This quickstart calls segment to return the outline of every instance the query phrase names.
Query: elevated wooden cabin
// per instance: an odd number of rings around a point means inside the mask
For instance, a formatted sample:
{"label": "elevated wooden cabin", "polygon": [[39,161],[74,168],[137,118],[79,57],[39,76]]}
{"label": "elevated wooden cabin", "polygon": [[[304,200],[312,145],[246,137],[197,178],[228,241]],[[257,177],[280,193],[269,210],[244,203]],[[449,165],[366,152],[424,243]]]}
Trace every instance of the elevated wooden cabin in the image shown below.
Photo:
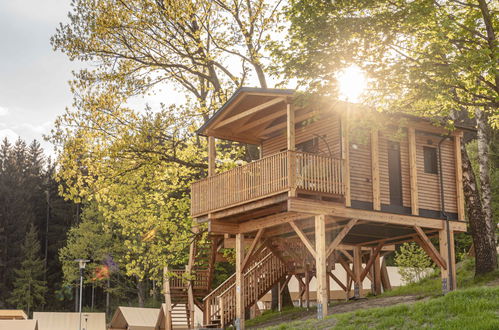
{"label": "elevated wooden cabin", "polygon": [[[236,249],[236,274],[204,298],[205,325],[225,326],[231,323],[244,329],[244,311],[253,304],[275,284],[284,284],[292,276],[298,277],[305,295],[311,276],[317,277],[318,318],[327,316],[329,277],[338,282],[348,296],[354,283],[353,297],[360,297],[359,285],[366,276],[372,281],[375,294],[383,291],[379,259],[384,250],[393,250],[393,245],[408,241],[418,242],[441,269],[444,291],[455,289],[454,233],[465,231],[460,147],[463,130],[458,128],[451,132],[420,118],[380,114],[350,103],[321,101],[301,102],[293,90],[249,88],[240,88],[220,110],[198,130],[200,134],[208,138],[208,177],[192,184],[192,216],[199,222],[207,222],[214,242],[232,241]],[[216,171],[216,139],[229,140],[258,146],[261,158],[227,171]],[[347,283],[339,283],[330,271],[339,262],[349,275]],[[429,239],[434,236],[439,238],[439,251]]]}

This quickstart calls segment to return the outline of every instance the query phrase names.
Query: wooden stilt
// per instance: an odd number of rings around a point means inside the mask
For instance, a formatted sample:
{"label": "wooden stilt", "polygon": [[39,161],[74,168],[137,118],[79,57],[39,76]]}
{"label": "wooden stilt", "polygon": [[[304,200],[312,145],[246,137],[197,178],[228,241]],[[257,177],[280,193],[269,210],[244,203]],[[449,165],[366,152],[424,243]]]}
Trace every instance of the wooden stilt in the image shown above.
{"label": "wooden stilt", "polygon": [[[448,292],[456,289],[456,281],[454,241],[454,234],[452,230],[449,231],[449,235],[447,235],[447,231],[445,229],[439,231],[439,235],[440,255],[445,262],[446,268],[441,267],[442,289],[444,294]],[[450,261],[449,258],[449,251],[450,253]]]}
{"label": "wooden stilt", "polygon": [[380,276],[383,287],[383,290],[384,292],[389,291],[392,289],[388,274],[386,266],[386,261],[384,257],[381,264],[381,276]]}
{"label": "wooden stilt", "polygon": [[375,294],[379,296],[382,292],[381,273],[380,254],[379,252],[376,256],[375,261],[373,266],[374,270],[374,282]]}
{"label": "wooden stilt", "polygon": [[327,315],[328,309],[328,305],[327,282],[328,278],[326,266],[326,252],[325,229],[325,215],[316,215],[315,218],[315,232],[316,254],[316,267],[317,289],[317,315],[318,319],[324,319]]}
{"label": "wooden stilt", "polygon": [[244,239],[243,234],[238,233],[235,240],[236,246],[236,280],[235,284],[236,290],[236,318],[235,323],[236,329],[241,330],[245,329],[245,319],[244,296],[244,281],[242,269],[242,265],[244,258]]}
{"label": "wooden stilt", "polygon": [[361,255],[362,251],[360,246],[356,246],[355,248],[354,246],[354,256],[353,271],[355,276],[354,281],[354,296],[356,299],[360,298],[361,294],[362,286],[361,280],[362,264]]}
{"label": "wooden stilt", "polygon": [[305,291],[306,307],[308,311],[310,307],[310,289],[309,285],[310,281],[310,271],[309,266],[310,265],[306,264],[305,269]]}
{"label": "wooden stilt", "polygon": [[165,330],[171,330],[172,328],[172,323],[171,314],[172,306],[171,295],[169,279],[168,274],[168,268],[166,265],[163,270],[163,287],[165,303],[164,306],[164,311],[165,315],[164,316],[165,324],[163,325]]}

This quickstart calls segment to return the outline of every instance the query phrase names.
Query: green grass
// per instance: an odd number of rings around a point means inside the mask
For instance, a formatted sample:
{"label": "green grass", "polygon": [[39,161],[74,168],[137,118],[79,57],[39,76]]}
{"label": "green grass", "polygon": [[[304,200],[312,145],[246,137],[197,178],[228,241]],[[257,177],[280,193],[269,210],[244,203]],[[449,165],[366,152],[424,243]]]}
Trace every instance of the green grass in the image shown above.
{"label": "green grass", "polygon": [[300,321],[283,324],[269,329],[318,329],[325,328],[348,329],[413,329],[427,328],[448,329],[499,329],[499,287],[475,287],[449,293],[449,294],[410,305],[398,305],[391,307],[368,309],[349,313],[332,315],[322,321],[314,320]]}
{"label": "green grass", "polygon": [[[476,287],[499,278],[499,270],[480,277],[474,277],[474,259],[467,259],[457,264],[457,278],[459,290],[445,296],[441,296],[441,282],[439,270],[430,276],[418,282],[389,291],[378,297],[386,297],[408,295],[416,295],[422,297],[428,297],[432,299],[409,305],[399,305],[391,307],[369,309],[329,316],[326,320],[318,321],[312,318],[305,321],[292,321],[308,314],[304,308],[287,308],[282,313],[269,311],[254,319],[246,321],[247,327],[262,326],[271,321],[284,323],[270,329],[288,329],[331,328],[335,327],[339,329],[374,328],[382,329],[387,328],[421,328],[426,327],[452,329],[458,328],[465,329],[499,329],[499,287]],[[376,296],[369,299],[377,299]],[[314,315],[313,311],[308,313]]]}

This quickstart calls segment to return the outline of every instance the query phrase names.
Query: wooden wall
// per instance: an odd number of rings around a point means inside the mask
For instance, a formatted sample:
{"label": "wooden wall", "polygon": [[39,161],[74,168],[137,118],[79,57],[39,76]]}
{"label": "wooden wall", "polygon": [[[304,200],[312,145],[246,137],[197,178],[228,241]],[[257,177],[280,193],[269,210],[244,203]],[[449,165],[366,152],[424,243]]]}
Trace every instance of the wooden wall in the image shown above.
{"label": "wooden wall", "polygon": [[[340,122],[336,114],[331,114],[327,115],[323,115],[323,117],[309,123],[298,125],[295,132],[296,145],[319,136],[319,149],[321,154],[324,155],[330,156],[329,149],[331,150],[332,156],[334,158],[340,158]],[[264,141],[262,144],[263,156],[265,157],[279,152],[287,147],[286,136],[286,131],[283,129],[279,135]]]}
{"label": "wooden wall", "polygon": [[[438,174],[433,174],[425,173],[424,168],[424,162],[423,147],[427,146],[436,148],[441,138],[437,136],[431,136],[418,131],[416,133],[416,150],[418,177],[419,207],[423,209],[436,210],[441,210],[440,186]],[[452,139],[448,139],[441,144],[442,162],[442,167],[444,187],[445,211],[453,213],[457,213],[455,171],[453,144]]]}
{"label": "wooden wall", "polygon": [[[350,154],[351,200],[373,203],[372,192],[371,150],[369,130],[367,129],[362,132],[350,132],[350,141],[349,150]],[[379,131],[380,200],[383,205],[390,205],[390,199],[388,165],[388,142],[393,140],[400,143],[402,183],[403,206],[410,209],[411,205],[408,144],[407,131],[388,128]],[[419,208],[434,211],[440,211],[440,188],[438,174],[429,174],[424,172],[423,146],[437,147],[440,137],[417,131],[416,136],[416,153],[419,199]],[[319,119],[296,128],[296,145],[319,136],[319,149],[321,154],[330,155],[329,148],[334,158],[341,158],[341,140],[339,115],[333,113]],[[456,188],[453,140],[448,138],[442,145],[442,162],[446,211],[457,214],[456,195]],[[263,142],[262,147],[264,158],[287,148],[285,129],[280,134]]]}

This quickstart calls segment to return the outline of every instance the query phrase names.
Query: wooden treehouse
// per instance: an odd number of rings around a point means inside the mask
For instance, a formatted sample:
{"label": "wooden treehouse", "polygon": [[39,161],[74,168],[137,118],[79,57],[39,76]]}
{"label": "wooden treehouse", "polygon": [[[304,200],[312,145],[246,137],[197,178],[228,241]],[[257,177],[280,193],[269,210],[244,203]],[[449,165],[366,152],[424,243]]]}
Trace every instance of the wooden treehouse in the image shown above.
{"label": "wooden treehouse", "polygon": [[[343,102],[318,102],[313,106],[300,106],[293,90],[241,88],[230,99],[197,133],[208,138],[208,177],[191,184],[192,216],[200,223],[207,222],[212,243],[202,257],[192,248],[187,272],[196,278],[187,285],[177,284],[190,306],[197,304],[204,312],[204,327],[225,327],[231,324],[244,329],[245,311],[253,305],[276,284],[282,289],[293,275],[300,284],[300,297],[307,296],[310,279],[316,276],[318,317],[323,318],[328,312],[330,277],[350,296],[357,298],[362,294],[360,287],[365,277],[370,279],[375,294],[382,292],[380,255],[397,244],[410,241],[417,242],[441,269],[443,291],[455,289],[454,233],[465,231],[460,147],[463,129],[458,128],[450,132],[420,118],[383,115]],[[259,146],[260,159],[224,172],[216,171],[216,139],[235,141]],[[209,288],[217,251],[226,242],[236,247],[236,273],[217,288]],[[347,281],[342,283],[331,271],[338,263],[347,272]],[[384,125],[363,125],[368,114]],[[439,239],[439,250],[430,240],[433,236]],[[204,263],[205,267],[195,267]]]}

